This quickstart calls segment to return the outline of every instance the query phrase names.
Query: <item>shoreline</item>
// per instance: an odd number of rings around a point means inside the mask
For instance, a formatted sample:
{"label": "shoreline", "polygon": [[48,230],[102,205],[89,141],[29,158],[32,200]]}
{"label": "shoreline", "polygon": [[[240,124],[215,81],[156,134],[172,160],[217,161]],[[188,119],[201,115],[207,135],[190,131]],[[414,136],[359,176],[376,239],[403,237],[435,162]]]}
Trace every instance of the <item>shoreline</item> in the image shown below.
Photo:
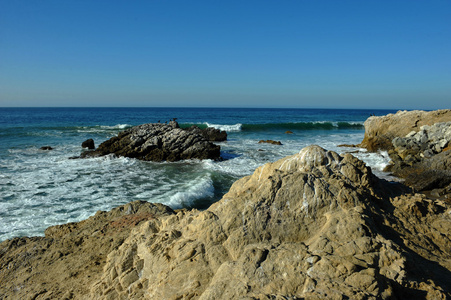
{"label": "shoreline", "polygon": [[[259,167],[252,174],[236,181],[225,196],[205,210],[189,209],[173,210],[164,205],[136,200],[107,212],[100,211],[84,221],[48,227],[44,237],[13,238],[0,243],[0,279],[8,284],[2,288],[2,293],[11,297],[28,295],[36,298],[55,297],[68,299],[122,297],[133,299],[160,297],[168,298],[177,296],[209,299],[219,294],[225,299],[245,296],[292,295],[299,297],[320,297],[323,290],[335,297],[342,295],[369,298],[414,295],[450,297],[451,285],[443,280],[451,271],[451,237],[446,228],[451,229],[451,208],[449,199],[432,198],[425,194],[415,193],[399,183],[389,183],[376,177],[364,163],[350,154],[339,155],[316,146],[308,146],[299,153]],[[420,269],[429,270],[427,280],[421,281],[417,276]],[[419,230],[432,233],[420,237],[411,233]],[[389,238],[393,235],[403,237],[404,241]],[[178,289],[169,288],[172,282],[177,282]],[[239,281],[227,274],[240,274]],[[38,273],[46,270],[47,275],[44,279]],[[342,224],[341,231],[337,231],[335,224]],[[342,282],[338,290],[333,282]],[[323,277],[325,271],[330,280]],[[338,271],[340,265],[346,268]],[[301,257],[296,260],[294,253]],[[247,287],[240,285],[246,281]]]}

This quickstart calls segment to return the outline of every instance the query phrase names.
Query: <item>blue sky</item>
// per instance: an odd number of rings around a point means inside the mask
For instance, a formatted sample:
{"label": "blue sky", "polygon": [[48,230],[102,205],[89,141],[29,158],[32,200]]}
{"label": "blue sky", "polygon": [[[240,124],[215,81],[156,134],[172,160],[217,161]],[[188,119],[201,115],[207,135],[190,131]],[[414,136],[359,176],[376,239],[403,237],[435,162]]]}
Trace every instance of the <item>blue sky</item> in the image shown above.
{"label": "blue sky", "polygon": [[60,1],[18,1],[0,0],[0,106],[154,106],[356,108],[430,109],[451,108],[451,1],[237,1]]}

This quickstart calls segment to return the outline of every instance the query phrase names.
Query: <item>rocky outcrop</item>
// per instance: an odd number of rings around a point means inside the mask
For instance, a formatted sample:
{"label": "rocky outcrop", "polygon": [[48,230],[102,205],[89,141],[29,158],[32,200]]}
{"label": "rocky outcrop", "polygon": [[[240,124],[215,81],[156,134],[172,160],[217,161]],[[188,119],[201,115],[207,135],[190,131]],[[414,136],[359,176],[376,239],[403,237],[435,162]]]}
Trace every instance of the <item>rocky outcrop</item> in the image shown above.
{"label": "rocky outcrop", "polygon": [[423,125],[432,125],[436,123],[447,122],[451,122],[451,111],[450,109],[425,112],[427,111],[399,111],[395,114],[391,114],[384,116],[376,117],[374,116],[367,119],[364,124],[365,130],[364,138],[360,146],[369,150],[369,151],[388,150],[393,148],[392,141],[395,137],[403,137],[413,131],[418,132]]}
{"label": "rocky outcrop", "polygon": [[269,140],[261,140],[257,143],[261,144],[259,143],[266,143],[274,145],[281,145],[283,144],[279,141]]}
{"label": "rocky outcrop", "polygon": [[202,135],[194,131],[185,130],[181,129],[176,121],[172,121],[168,124],[158,123],[152,123],[136,126],[122,132],[116,137],[114,137],[104,142],[94,151],[82,153],[82,157],[90,157],[101,156],[111,154],[139,159],[147,161],[174,161],[190,159],[212,159],[216,160],[220,159],[220,146],[214,144],[210,142]]}
{"label": "rocky outcrop", "polygon": [[134,227],[148,220],[174,214],[169,207],[159,204],[153,204],[142,201],[136,201],[114,209],[109,212],[99,212],[94,216],[81,222],[49,227],[45,233],[45,237],[17,238],[5,241],[0,244],[0,299],[89,299],[90,286],[93,282],[101,279],[102,272],[108,254],[119,247],[126,239]]}
{"label": "rocky outcrop", "polygon": [[439,189],[446,189],[451,183],[451,151],[447,148],[451,142],[451,122],[437,123],[431,126],[422,126],[420,132],[412,132],[403,137],[395,137],[392,142],[394,149],[389,152],[392,161],[388,168],[394,175],[405,179],[405,184],[411,186],[420,191]]}
{"label": "rocky outcrop", "polygon": [[189,132],[193,132],[199,134],[203,136],[209,141],[214,141],[218,142],[227,140],[227,135],[226,131],[222,131],[218,129],[212,127],[208,127],[204,129],[202,129],[197,126],[194,125],[184,130]]}
{"label": "rocky outcrop", "polygon": [[89,139],[85,141],[81,144],[82,148],[87,148],[91,150],[95,149],[95,144],[93,139]]}
{"label": "rocky outcrop", "polygon": [[402,111],[382,117],[370,117],[365,123],[365,137],[360,146],[366,147],[369,151],[388,150],[392,162],[387,166],[386,170],[394,175],[403,179],[405,184],[419,191],[441,190],[435,192],[441,194],[445,193],[451,183],[451,153],[448,152],[451,140],[451,110],[439,110],[430,112],[420,111]]}
{"label": "rocky outcrop", "polygon": [[[8,283],[0,288],[0,293],[9,299],[30,295],[40,300],[60,295],[75,299],[368,299],[445,299],[451,296],[451,212],[449,204],[417,194],[411,194],[404,186],[378,179],[364,163],[350,154],[342,156],[314,145],[303,149],[297,154],[260,167],[251,175],[238,180],[224,197],[205,211],[191,210],[172,211],[161,206],[155,207],[150,204],[132,203],[133,209],[121,207],[117,216],[122,231],[115,233],[117,226],[106,218],[109,213],[100,213],[84,222],[47,229],[45,238],[15,239],[0,243],[0,281]],[[51,256],[52,251],[38,251],[43,248],[48,249],[54,244],[69,245],[69,251],[62,247],[59,254]],[[104,217],[96,229],[84,230],[85,223]],[[137,214],[141,205],[152,211],[145,217]],[[60,265],[60,271],[65,263],[69,272],[59,273],[52,266]],[[89,247],[89,243],[106,245]],[[115,243],[116,233],[120,242]],[[74,259],[83,259],[75,264]]]}
{"label": "rocky outcrop", "polygon": [[[392,141],[392,143],[394,150],[401,159],[406,160],[412,159],[413,160],[418,160],[422,158],[429,158],[443,151],[451,142],[451,122],[444,122],[440,123],[436,123],[430,126],[426,125],[421,127],[419,132],[412,131],[404,137],[395,137]],[[411,158],[408,158],[409,154]]]}

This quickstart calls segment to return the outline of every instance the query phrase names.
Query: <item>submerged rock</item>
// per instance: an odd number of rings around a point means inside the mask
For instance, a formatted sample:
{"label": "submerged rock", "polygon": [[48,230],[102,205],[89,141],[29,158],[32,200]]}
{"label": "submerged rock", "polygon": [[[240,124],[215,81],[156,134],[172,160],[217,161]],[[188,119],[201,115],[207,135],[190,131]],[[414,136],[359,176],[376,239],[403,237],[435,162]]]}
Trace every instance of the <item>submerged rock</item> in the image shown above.
{"label": "submerged rock", "polygon": [[[350,154],[342,156],[317,146],[310,146],[293,155],[257,168],[254,173],[235,182],[227,194],[205,211],[185,210],[175,212],[161,205],[132,203],[107,213],[102,212],[83,222],[53,227],[47,230],[45,238],[13,239],[0,244],[0,282],[0,294],[18,298],[30,295],[38,299],[56,298],[69,291],[74,299],[366,299],[445,299],[451,295],[451,208],[446,203],[417,194],[413,195],[403,186],[378,179],[364,163]],[[96,220],[96,228],[89,226]]]}
{"label": "submerged rock", "polygon": [[50,146],[43,146],[39,149],[41,150],[50,151],[48,150],[52,150],[54,149]]}
{"label": "submerged rock", "polygon": [[172,121],[168,124],[158,123],[152,123],[136,126],[122,132],[116,137],[114,137],[104,142],[94,151],[82,153],[82,157],[104,156],[110,154],[134,158],[147,161],[175,161],[189,159],[220,159],[220,146],[214,144],[210,142],[202,135],[196,132],[181,129],[176,121]]}
{"label": "submerged rock", "polygon": [[257,143],[261,144],[259,143],[266,143],[274,145],[281,145],[283,144],[279,141],[269,140],[261,140]]}

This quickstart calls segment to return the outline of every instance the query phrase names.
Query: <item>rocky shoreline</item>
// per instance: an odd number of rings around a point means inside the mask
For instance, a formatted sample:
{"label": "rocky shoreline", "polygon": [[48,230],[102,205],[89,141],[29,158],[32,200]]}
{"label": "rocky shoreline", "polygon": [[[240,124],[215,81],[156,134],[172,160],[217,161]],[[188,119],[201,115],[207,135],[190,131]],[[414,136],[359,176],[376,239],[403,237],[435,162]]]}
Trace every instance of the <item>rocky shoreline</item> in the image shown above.
{"label": "rocky shoreline", "polygon": [[[365,136],[361,145],[371,151],[388,150],[393,161],[390,171],[405,179],[405,184],[390,182],[377,178],[364,163],[350,154],[340,155],[313,145],[302,149],[299,153],[259,167],[254,173],[235,182],[226,195],[206,210],[173,210],[165,205],[136,201],[106,212],[101,212],[81,222],[49,227],[43,237],[16,238],[0,243],[0,299],[348,299],[451,299],[451,213],[449,173],[449,140],[450,109],[431,112],[402,112],[382,117],[370,117],[365,124]],[[424,185],[424,181],[408,181],[416,177],[437,178]]]}

